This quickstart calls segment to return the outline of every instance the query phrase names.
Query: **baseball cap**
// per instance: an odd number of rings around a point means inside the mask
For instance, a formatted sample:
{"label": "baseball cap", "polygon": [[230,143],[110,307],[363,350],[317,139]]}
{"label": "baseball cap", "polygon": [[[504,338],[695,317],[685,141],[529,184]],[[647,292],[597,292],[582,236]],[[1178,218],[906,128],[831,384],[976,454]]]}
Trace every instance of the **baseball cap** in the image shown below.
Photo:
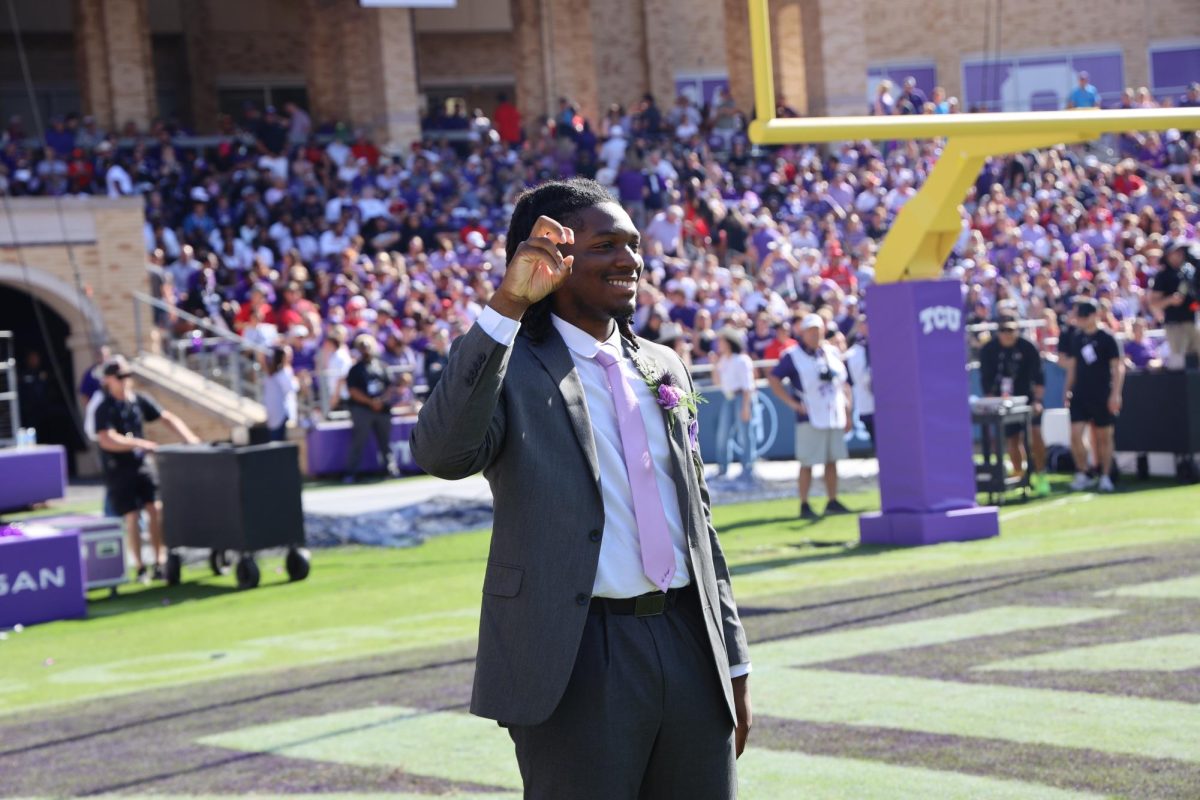
{"label": "baseball cap", "polygon": [[1016,318],[1010,315],[1002,315],[998,321],[1000,331],[1017,331],[1019,328]]}
{"label": "baseball cap", "polygon": [[1086,317],[1096,313],[1098,309],[1098,305],[1093,299],[1084,297],[1076,301],[1075,306],[1076,312],[1078,316]]}
{"label": "baseball cap", "polygon": [[103,376],[108,377],[114,376],[121,378],[132,377],[132,372],[129,363],[123,356],[116,356],[105,363],[102,372]]}
{"label": "baseball cap", "polygon": [[801,321],[801,330],[803,331],[812,328],[816,328],[825,329],[825,323],[822,317],[813,313],[805,315]]}

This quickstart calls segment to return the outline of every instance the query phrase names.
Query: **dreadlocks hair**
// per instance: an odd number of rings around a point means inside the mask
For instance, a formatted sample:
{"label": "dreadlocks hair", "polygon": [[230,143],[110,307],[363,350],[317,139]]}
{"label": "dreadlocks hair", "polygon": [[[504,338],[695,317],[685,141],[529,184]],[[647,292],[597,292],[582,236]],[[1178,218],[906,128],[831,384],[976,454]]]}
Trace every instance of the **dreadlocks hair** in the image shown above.
{"label": "dreadlocks hair", "polygon": [[[506,262],[511,262],[519,245],[529,238],[538,217],[546,216],[578,231],[582,228],[582,210],[605,203],[615,202],[611,194],[595,181],[583,178],[574,178],[564,181],[549,181],[522,193],[518,198],[511,217],[506,240]],[[521,333],[536,342],[543,341],[551,329],[552,294],[532,305],[523,316]],[[615,319],[619,332],[631,350],[639,349],[630,316]]]}

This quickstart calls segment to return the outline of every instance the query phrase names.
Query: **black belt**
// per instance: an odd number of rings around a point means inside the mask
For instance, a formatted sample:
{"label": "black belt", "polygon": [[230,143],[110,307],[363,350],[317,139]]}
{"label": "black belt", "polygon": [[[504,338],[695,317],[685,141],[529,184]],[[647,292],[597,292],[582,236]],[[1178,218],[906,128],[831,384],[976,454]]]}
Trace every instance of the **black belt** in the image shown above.
{"label": "black belt", "polygon": [[622,615],[633,615],[641,617],[662,615],[668,609],[675,606],[681,598],[695,595],[696,591],[694,583],[680,588],[653,592],[630,598],[617,598],[593,597],[590,602],[589,613],[606,613]]}

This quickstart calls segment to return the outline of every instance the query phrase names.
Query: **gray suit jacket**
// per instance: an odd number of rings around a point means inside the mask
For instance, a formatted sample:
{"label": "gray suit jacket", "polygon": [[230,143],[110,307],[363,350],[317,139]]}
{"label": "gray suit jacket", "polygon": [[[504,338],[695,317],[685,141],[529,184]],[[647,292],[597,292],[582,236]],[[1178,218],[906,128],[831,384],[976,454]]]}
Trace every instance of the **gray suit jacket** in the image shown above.
{"label": "gray suit jacket", "polygon": [[[520,335],[512,348],[500,345],[477,325],[454,343],[447,367],[419,417],[411,438],[413,457],[426,472],[447,479],[459,479],[483,470],[494,497],[494,525],[486,569],[471,712],[511,725],[535,725],[547,719],[559,703],[572,672],[595,578],[605,517],[599,485],[600,473],[584,390],[565,342],[554,329],[541,343]],[[729,574],[710,514],[709,497],[699,459],[690,455],[685,427],[675,420],[668,431],[680,509],[689,547],[691,574],[702,601],[714,663],[732,716],[735,720],[728,666],[749,661],[746,639],[731,591]],[[665,347],[641,340],[641,352],[660,368],[672,372],[680,386],[691,386],[690,376],[676,354]]]}

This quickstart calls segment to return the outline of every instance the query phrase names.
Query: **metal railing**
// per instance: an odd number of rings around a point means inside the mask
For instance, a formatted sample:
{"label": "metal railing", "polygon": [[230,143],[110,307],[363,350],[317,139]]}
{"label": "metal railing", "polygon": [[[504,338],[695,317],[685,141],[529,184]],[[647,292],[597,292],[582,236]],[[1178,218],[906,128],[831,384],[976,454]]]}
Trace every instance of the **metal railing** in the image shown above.
{"label": "metal railing", "polygon": [[17,435],[20,428],[20,417],[16,360],[13,342],[13,333],[8,331],[0,331],[0,446],[12,446],[17,444]]}
{"label": "metal railing", "polygon": [[263,361],[269,354],[269,349],[249,341],[220,324],[191,314],[167,302],[136,291],[133,295],[136,349],[138,353],[148,353],[162,356],[177,365],[193,372],[209,383],[228,389],[238,396],[260,402],[262,398]]}

